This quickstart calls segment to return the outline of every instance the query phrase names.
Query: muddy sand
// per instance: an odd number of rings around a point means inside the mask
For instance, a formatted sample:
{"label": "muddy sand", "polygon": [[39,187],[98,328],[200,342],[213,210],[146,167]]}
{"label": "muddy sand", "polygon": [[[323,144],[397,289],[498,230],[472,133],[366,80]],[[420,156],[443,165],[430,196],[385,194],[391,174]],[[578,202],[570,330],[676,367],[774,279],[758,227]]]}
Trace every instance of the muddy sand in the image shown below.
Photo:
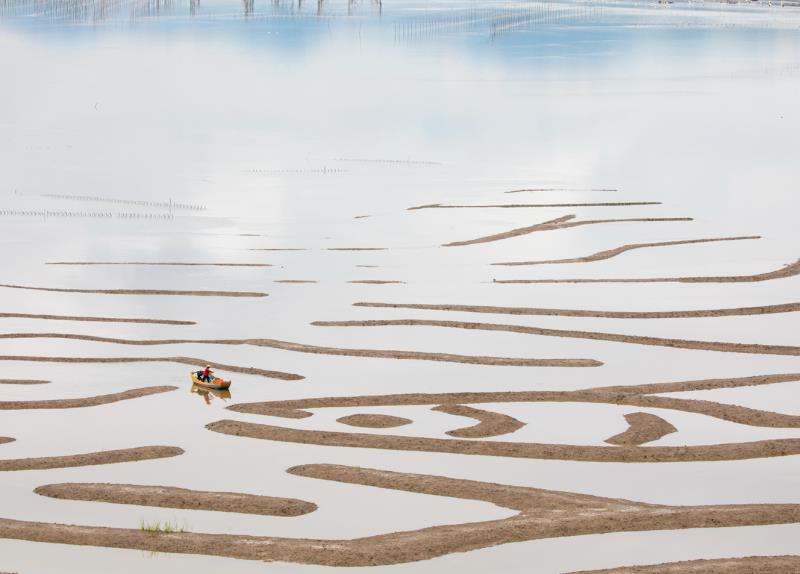
{"label": "muddy sand", "polygon": [[754,556],[751,557],[686,561],[643,566],[631,566],[601,570],[575,572],[571,574],[789,574],[793,572],[800,572],[800,556]]}
{"label": "muddy sand", "polygon": [[173,487],[115,484],[67,483],[41,486],[33,490],[37,494],[51,498],[80,501],[86,501],[168,508],[240,513],[260,515],[293,517],[307,514],[317,510],[316,504],[296,499],[282,498],[241,493],[197,491]]}
{"label": "muddy sand", "polygon": [[367,279],[363,280],[354,280],[348,281],[348,283],[355,284],[369,284],[373,285],[396,284],[405,284],[405,281],[391,280],[384,280]]}
{"label": "muddy sand", "polygon": [[7,313],[0,313],[0,318],[38,319],[43,320],[68,321],[99,322],[126,323],[154,324],[173,325],[196,325],[194,321],[169,320],[159,319],[133,318],[106,317],[74,316],[39,314]]}
{"label": "muddy sand", "polygon": [[384,247],[330,247],[325,250],[332,251],[384,251],[388,249]]}
{"label": "muddy sand", "polygon": [[392,428],[406,425],[414,422],[408,418],[379,414],[354,414],[338,418],[337,422],[350,426],[369,428]]}
{"label": "muddy sand", "polygon": [[112,450],[72,455],[47,457],[0,460],[0,471],[19,471],[79,467],[157,459],[173,457],[185,454],[182,448],[170,446],[145,446],[125,449]]}
{"label": "muddy sand", "polygon": [[640,218],[591,220],[574,221],[575,215],[573,214],[525,227],[517,228],[508,231],[479,238],[442,244],[443,247],[448,247],[465,246],[483,243],[493,242],[525,235],[536,232],[563,229],[587,225],[592,225],[610,223],[637,222],[680,222],[693,221],[693,218]]}
{"label": "muddy sand", "polygon": [[618,446],[636,446],[657,440],[671,433],[678,432],[675,427],[660,417],[649,413],[640,412],[624,414],[624,416],[629,425],[629,429],[621,433],[606,439],[606,443]]}
{"label": "muddy sand", "polygon": [[479,422],[474,425],[452,430],[446,432],[447,435],[459,438],[484,438],[503,435],[512,433],[526,425],[512,416],[458,404],[442,404],[432,409],[432,410],[458,416],[473,418]]}
{"label": "muddy sand", "polygon": [[78,266],[172,266],[223,267],[272,267],[272,264],[256,263],[226,263],[182,262],[101,262],[79,261],[71,262],[46,262],[45,265]]}
{"label": "muddy sand", "polygon": [[64,409],[88,407],[108,404],[131,399],[174,391],[179,388],[174,386],[154,386],[128,390],[117,393],[80,398],[26,401],[0,401],[0,410],[52,409]]}
{"label": "muddy sand", "polygon": [[115,295],[151,295],[184,296],[227,297],[265,297],[269,294],[261,292],[229,291],[187,290],[164,290],[142,289],[83,289],[61,288],[52,288],[23,286],[7,284],[0,284],[0,287],[7,288],[39,291],[71,293]]}
{"label": "muddy sand", "polygon": [[578,203],[550,203],[528,204],[488,204],[468,205],[446,204],[439,203],[416,206],[407,208],[407,211],[430,209],[465,209],[496,208],[561,208],[584,207],[621,207],[661,205],[663,202],[649,201],[641,201],[639,202],[600,202]]}
{"label": "muddy sand", "polygon": [[311,325],[327,327],[375,327],[398,326],[418,326],[508,332],[531,335],[596,340],[651,346],[696,350],[737,353],[794,356],[800,356],[800,347],[796,346],[774,345],[677,339],[598,332],[556,329],[517,325],[437,320],[398,319],[394,320],[334,321],[314,321]]}
{"label": "muddy sand", "polygon": [[15,379],[0,379],[0,384],[23,385],[31,385],[46,384],[50,384],[51,381],[45,380],[37,380]]}
{"label": "muddy sand", "polygon": [[478,305],[432,304],[415,304],[368,302],[357,302],[352,306],[361,307],[429,310],[498,314],[542,316],[592,317],[599,318],[632,319],[662,319],[719,317],[756,315],[795,312],[800,311],[800,303],[791,303],[750,307],[667,311],[614,311],[521,307],[484,306]]}
{"label": "muddy sand", "polygon": [[707,243],[761,239],[761,236],[739,236],[737,237],[713,238],[644,243],[629,244],[607,250],[597,252],[587,256],[573,258],[529,261],[505,262],[492,263],[492,265],[499,266],[529,266],[551,264],[584,263],[610,259],[626,252],[639,249],[685,245]]}
{"label": "muddy sand", "polygon": [[287,279],[281,280],[275,280],[274,283],[293,284],[314,284],[319,282],[315,280]]}
{"label": "muddy sand", "polygon": [[[456,363],[501,366],[558,367],[597,367],[604,363],[591,359],[552,359],[518,358],[464,355],[411,351],[364,349],[351,349],[315,346],[270,339],[171,339],[149,340],[126,339],[62,333],[19,333],[15,334],[0,334],[0,339],[25,339],[46,338],[88,341],[124,345],[149,346],[184,344],[247,345],[272,348],[301,353],[372,358],[386,358],[402,360],[419,360]],[[20,360],[35,360],[55,362],[152,362],[162,361],[175,362],[194,365],[212,364],[222,370],[237,372],[256,373],[269,377],[295,381],[302,376],[285,373],[235,367],[216,362],[200,360],[183,357],[155,358],[109,358],[69,360],[65,358],[41,357],[34,358],[28,357]],[[0,360],[14,360],[14,358],[0,356]]]}
{"label": "muddy sand", "polygon": [[564,192],[615,192],[619,190],[612,188],[525,188],[523,189],[517,189],[503,192],[507,194],[531,192],[557,192],[555,191]]}
{"label": "muddy sand", "polygon": [[800,259],[795,262],[773,271],[750,275],[718,276],[657,277],[653,278],[596,278],[536,279],[517,279],[497,280],[493,282],[503,284],[537,284],[570,283],[667,283],[671,282],[682,283],[737,283],[758,282],[793,277],[800,274]]}
{"label": "muddy sand", "polygon": [[149,533],[134,529],[68,525],[0,519],[0,537],[43,542],[232,557],[246,559],[337,566],[362,566],[399,564],[508,543],[546,538],[615,532],[796,523],[800,521],[800,505],[784,504],[722,505],[676,507],[547,490],[441,477],[335,465],[296,466],[287,471],[296,476],[410,492],[488,502],[518,512],[514,516],[498,520],[438,526],[353,539],[305,539],[193,533]]}
{"label": "muddy sand", "polygon": [[0,444],[3,444],[13,442],[15,441],[15,439],[11,437],[6,437],[0,436]]}

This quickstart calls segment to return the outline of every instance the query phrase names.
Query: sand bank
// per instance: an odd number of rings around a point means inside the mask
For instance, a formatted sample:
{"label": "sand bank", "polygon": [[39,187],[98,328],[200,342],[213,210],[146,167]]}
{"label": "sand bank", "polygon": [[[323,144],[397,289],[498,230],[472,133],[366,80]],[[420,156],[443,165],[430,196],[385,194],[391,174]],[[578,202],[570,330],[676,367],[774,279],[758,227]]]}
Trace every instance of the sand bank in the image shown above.
{"label": "sand bank", "polygon": [[0,444],[3,444],[13,442],[15,441],[15,439],[11,437],[6,437],[0,436]]}
{"label": "sand bank", "polygon": [[639,202],[600,202],[578,203],[549,203],[527,204],[483,204],[473,205],[441,204],[441,203],[421,205],[408,208],[407,211],[429,209],[460,209],[501,208],[562,208],[585,207],[620,207],[661,205],[663,202],[649,201],[641,201]]}
{"label": "sand bank", "polygon": [[329,251],[383,251],[388,249],[383,247],[330,247],[325,249]]}
{"label": "sand bank", "polygon": [[15,379],[0,379],[0,384],[26,385],[48,384],[52,381],[44,380],[37,380]]}
{"label": "sand bank", "polygon": [[503,192],[507,194],[530,192],[551,192],[555,191],[568,192],[615,192],[619,190],[611,188],[525,188],[523,189],[517,189]]}
{"label": "sand bank", "polygon": [[574,221],[575,215],[565,216],[530,226],[517,228],[504,232],[469,240],[453,242],[441,245],[445,247],[463,246],[498,241],[542,231],[549,231],[587,225],[610,223],[633,222],[661,222],[692,221],[692,218],[639,218],[594,220]]}
{"label": "sand bank", "polygon": [[602,570],[575,572],[571,574],[787,574],[791,572],[800,572],[800,556],[755,556],[750,557],[687,561],[644,566],[632,566]]}
{"label": "sand bank", "polygon": [[605,442],[611,444],[619,446],[636,446],[657,440],[668,434],[678,432],[675,427],[663,419],[655,415],[648,413],[638,412],[625,414],[624,416],[629,425],[629,429],[621,433],[608,438]]}
{"label": "sand bank", "polygon": [[411,423],[411,420],[406,418],[380,414],[356,414],[337,418],[337,422],[351,426],[367,428],[392,428],[406,425]]}
{"label": "sand bank", "polygon": [[274,283],[297,284],[314,284],[319,282],[315,280],[309,280],[289,279],[285,279],[281,280],[275,280]]}
{"label": "sand bank", "polygon": [[36,470],[87,466],[167,458],[184,454],[183,448],[168,446],[146,446],[126,449],[104,451],[73,455],[33,458],[0,460],[0,471],[13,471]]}
{"label": "sand bank", "polygon": [[0,287],[15,289],[19,289],[39,291],[73,293],[115,295],[156,295],[179,296],[197,296],[220,297],[267,297],[268,293],[257,292],[235,291],[216,291],[194,290],[164,290],[142,289],[87,289],[53,288],[35,287],[4,284],[0,284]]}
{"label": "sand bank", "polygon": [[247,559],[336,566],[362,566],[399,564],[508,543],[545,538],[624,531],[637,531],[795,523],[800,521],[800,506],[788,504],[721,505],[676,507],[597,497],[588,495],[449,478],[334,465],[306,465],[289,469],[289,473],[298,476],[438,496],[488,502],[517,511],[516,515],[504,519],[473,523],[446,525],[353,539],[300,539],[217,534],[179,533],[150,534],[141,530],[42,523],[0,519],[0,537],[44,542],[219,556]]}
{"label": "sand bank", "polygon": [[348,281],[348,283],[355,284],[372,284],[376,285],[391,284],[405,284],[405,282],[396,280],[384,280],[367,279],[363,280],[354,280]]}
{"label": "sand bank", "polygon": [[132,318],[104,317],[74,316],[39,314],[9,313],[0,313],[0,318],[40,319],[45,320],[68,321],[102,322],[123,323],[157,324],[170,325],[192,325],[197,324],[193,321],[168,320],[156,319]]}
{"label": "sand bank", "polygon": [[209,267],[272,267],[272,264],[254,263],[214,263],[192,262],[91,262],[87,261],[79,262],[46,262],[45,265],[78,266],[110,266],[114,265],[119,266],[186,266]]}
{"label": "sand bank", "polygon": [[740,236],[736,237],[713,238],[646,243],[629,244],[607,250],[597,252],[587,256],[573,258],[529,261],[491,263],[492,265],[499,266],[527,266],[549,264],[582,263],[599,261],[612,258],[626,252],[638,249],[684,245],[717,242],[747,240],[760,239],[762,236]]}
{"label": "sand bank", "polygon": [[467,417],[477,420],[478,424],[458,429],[447,431],[447,435],[459,438],[483,438],[497,436],[512,433],[526,425],[513,417],[504,414],[478,409],[464,405],[452,404],[442,404],[432,409],[432,410],[458,416]]}
{"label": "sand bank", "polygon": [[792,346],[689,340],[597,332],[555,329],[516,325],[436,320],[404,319],[394,320],[334,321],[314,321],[311,325],[330,327],[372,327],[395,326],[421,326],[507,332],[532,335],[595,340],[684,349],[737,353],[800,356],[800,347]]}
{"label": "sand bank", "polygon": [[173,386],[155,386],[135,389],[112,394],[101,395],[90,397],[67,399],[24,401],[0,401],[0,410],[52,409],[61,409],[78,408],[102,405],[152,395],[175,391],[178,387]]}
{"label": "sand bank", "polygon": [[749,307],[713,309],[663,311],[614,311],[521,307],[484,306],[474,305],[432,304],[413,304],[370,302],[360,302],[352,304],[357,307],[394,308],[499,314],[539,316],[559,316],[628,319],[662,319],[718,317],[756,315],[795,312],[800,311],[800,303],[791,303]]}
{"label": "sand bank", "polygon": [[35,489],[36,493],[43,496],[59,499],[100,502],[169,508],[213,511],[289,517],[305,515],[318,509],[315,504],[301,500],[239,493],[197,491],[174,487],[114,484],[67,483],[41,486]]}

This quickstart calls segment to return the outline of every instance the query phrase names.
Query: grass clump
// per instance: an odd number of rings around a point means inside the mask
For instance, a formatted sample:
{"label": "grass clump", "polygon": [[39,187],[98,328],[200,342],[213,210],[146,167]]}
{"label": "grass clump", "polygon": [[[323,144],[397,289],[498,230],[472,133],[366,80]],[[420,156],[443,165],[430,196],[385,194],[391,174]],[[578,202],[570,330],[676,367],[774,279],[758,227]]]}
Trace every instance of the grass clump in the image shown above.
{"label": "grass clump", "polygon": [[174,522],[169,520],[163,521],[158,520],[149,522],[144,519],[140,519],[140,530],[153,535],[159,534],[182,533],[187,531],[186,525],[179,525],[177,521]]}

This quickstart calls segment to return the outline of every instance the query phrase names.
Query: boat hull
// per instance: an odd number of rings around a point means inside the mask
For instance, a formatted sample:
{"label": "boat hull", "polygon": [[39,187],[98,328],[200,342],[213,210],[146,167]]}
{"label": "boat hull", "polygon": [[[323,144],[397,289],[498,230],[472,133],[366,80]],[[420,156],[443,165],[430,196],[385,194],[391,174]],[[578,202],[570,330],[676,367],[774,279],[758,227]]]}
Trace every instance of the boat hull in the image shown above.
{"label": "boat hull", "polygon": [[231,384],[230,380],[225,380],[218,378],[214,378],[210,381],[201,381],[197,376],[197,372],[191,372],[190,374],[192,382],[199,387],[210,389],[219,390],[226,390],[230,388]]}

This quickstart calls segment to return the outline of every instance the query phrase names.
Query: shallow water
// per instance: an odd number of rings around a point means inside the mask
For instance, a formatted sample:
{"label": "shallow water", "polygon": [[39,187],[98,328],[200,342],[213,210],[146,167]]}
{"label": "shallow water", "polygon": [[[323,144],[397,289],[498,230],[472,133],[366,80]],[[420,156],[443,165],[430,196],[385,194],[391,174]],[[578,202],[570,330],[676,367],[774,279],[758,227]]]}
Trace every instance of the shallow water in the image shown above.
{"label": "shallow water", "polygon": [[[95,365],[2,361],[2,378],[49,379],[49,386],[0,386],[0,401],[85,397],[153,385],[178,385],[175,392],[86,409],[0,411],[0,435],[18,439],[0,447],[2,458],[49,456],[152,444],[178,445],[187,451],[179,458],[73,469],[0,473],[0,517],[137,528],[140,520],[176,519],[191,530],[301,537],[356,537],[436,525],[503,518],[511,512],[492,505],[294,477],[283,472],[294,464],[329,463],[441,475],[668,504],[798,503],[799,457],[704,463],[640,464],[581,463],[295,445],[208,433],[203,425],[224,418],[320,430],[349,430],[335,418],[361,411],[412,417],[409,427],[361,432],[437,437],[473,422],[418,406],[316,410],[311,419],[292,420],[233,413],[222,408],[232,403],[342,395],[511,390],[563,390],[799,371],[798,357],[698,351],[587,340],[428,327],[335,328],[311,326],[311,321],[422,318],[499,323],[713,341],[798,345],[796,314],[691,319],[637,320],[521,316],[353,307],[354,302],[444,303],[644,311],[740,307],[795,302],[800,277],[751,283],[499,284],[492,279],[667,277],[758,274],[779,269],[797,259],[797,135],[800,131],[800,10],[789,6],[572,2],[409,1],[391,2],[32,2],[0,1],[0,94],[0,284],[54,288],[267,291],[268,298],[107,295],[0,288],[0,312],[192,320],[189,326],[0,318],[0,333],[71,333],[133,339],[276,339],[331,347],[394,349],[514,357],[598,359],[598,368],[503,367],[305,354],[260,347],[189,343],[146,347],[48,338],[0,340],[0,355],[101,357],[178,355],[302,374],[295,383],[237,374],[229,401],[190,395],[186,364]],[[588,536],[519,543],[378,570],[415,571],[563,571],[722,556],[799,553],[797,525]],[[596,445],[627,428],[623,415],[635,411],[656,413],[679,429],[654,445],[689,445],[797,437],[797,429],[756,428],[678,411],[566,403],[475,405],[514,416],[528,424],[515,434],[491,439]],[[301,498],[320,505],[313,514],[291,519],[52,500],[33,494],[35,486],[66,481],[158,484]],[[251,572],[265,565],[241,561],[0,540],[0,571],[34,572],[150,571]],[[669,394],[797,414],[797,382],[778,385]],[[461,247],[440,244],[486,236],[573,214],[578,220],[692,216],[693,222],[610,222]],[[501,267],[490,263],[577,257],[627,244],[760,234],[756,240],[639,249],[594,263]],[[661,201],[650,206],[435,209],[406,211],[423,204],[491,205]],[[167,262],[268,263],[270,267],[66,266],[48,262]],[[272,563],[274,571],[311,572],[321,568]],[[402,284],[349,284],[349,280],[398,280]],[[386,250],[335,251],[341,247],[380,247]],[[505,195],[520,187],[551,189]],[[313,284],[277,283],[287,279],[315,280]]]}

